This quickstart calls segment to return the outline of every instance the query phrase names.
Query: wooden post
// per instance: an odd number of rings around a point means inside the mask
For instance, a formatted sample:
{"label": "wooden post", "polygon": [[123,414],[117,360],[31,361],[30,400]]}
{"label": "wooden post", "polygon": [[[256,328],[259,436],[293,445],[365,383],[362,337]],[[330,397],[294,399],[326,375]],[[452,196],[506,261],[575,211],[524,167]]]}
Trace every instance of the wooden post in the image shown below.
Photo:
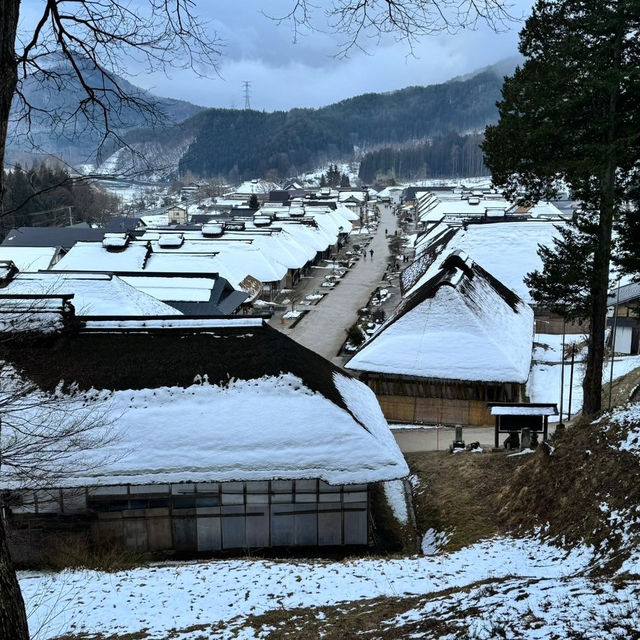
{"label": "wooden post", "polygon": [[564,372],[565,350],[566,324],[566,321],[563,317],[562,351],[561,360],[561,370],[560,393],[560,424],[563,420],[563,409],[564,387]]}
{"label": "wooden post", "polygon": [[568,404],[568,420],[572,419],[571,418],[572,406],[572,391],[574,368],[575,354],[575,350],[573,347],[571,354],[570,377],[569,393]]}
{"label": "wooden post", "polygon": [[500,418],[497,414],[495,417],[495,440],[494,444],[495,448],[499,448],[499,420]]}
{"label": "wooden post", "polygon": [[543,418],[543,441],[547,441],[548,439],[548,417],[546,414]]}

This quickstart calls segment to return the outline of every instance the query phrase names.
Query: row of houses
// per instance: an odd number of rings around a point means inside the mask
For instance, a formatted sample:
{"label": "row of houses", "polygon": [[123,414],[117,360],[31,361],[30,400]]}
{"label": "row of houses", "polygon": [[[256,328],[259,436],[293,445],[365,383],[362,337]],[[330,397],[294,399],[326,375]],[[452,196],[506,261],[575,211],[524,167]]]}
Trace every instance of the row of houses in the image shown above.
{"label": "row of houses", "polygon": [[544,201],[533,205],[524,205],[514,204],[492,189],[480,190],[471,190],[458,189],[449,191],[440,191],[436,193],[429,191],[416,191],[413,203],[418,220],[424,228],[436,223],[460,224],[471,221],[525,220],[526,219],[562,221],[571,218],[573,212],[567,202],[561,209],[553,203]]}
{"label": "row of houses", "polygon": [[[219,215],[196,223],[158,224],[158,219],[113,221],[121,228],[13,229],[0,248],[0,329],[9,339],[0,341],[5,383],[20,389],[17,408],[3,424],[3,504],[15,556],[34,561],[62,542],[76,547],[114,545],[139,552],[194,553],[273,547],[364,546],[372,544],[381,483],[405,477],[409,472],[373,393],[359,381],[267,325],[264,317],[237,314],[249,305],[274,298],[284,288],[292,287],[312,265],[335,252],[362,218],[363,197],[335,197],[330,193],[311,198],[267,203],[247,216]],[[47,439],[49,428],[70,434],[73,445],[58,458],[56,442]],[[52,417],[23,416],[42,404]],[[11,451],[22,452],[19,466],[12,464]]]}
{"label": "row of houses", "polygon": [[284,289],[293,287],[310,267],[340,249],[359,216],[340,203],[328,202],[311,205],[266,205],[247,220],[230,219],[195,225],[140,226],[120,232],[86,228],[24,228],[12,230],[0,246],[0,260],[11,261],[23,272],[53,271],[58,274],[99,273],[114,276],[180,310],[205,315],[231,313],[258,300],[271,301]]}

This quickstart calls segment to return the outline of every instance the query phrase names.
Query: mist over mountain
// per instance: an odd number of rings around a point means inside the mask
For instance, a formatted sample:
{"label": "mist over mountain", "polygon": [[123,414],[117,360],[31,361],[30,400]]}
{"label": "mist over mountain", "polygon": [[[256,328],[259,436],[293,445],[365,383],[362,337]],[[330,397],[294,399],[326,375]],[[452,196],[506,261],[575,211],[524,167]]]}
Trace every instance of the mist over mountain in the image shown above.
{"label": "mist over mountain", "polygon": [[204,109],[185,101],[158,97],[110,71],[107,78],[88,59],[78,56],[78,62],[85,84],[93,89],[97,97],[104,105],[108,115],[107,121],[101,105],[83,104],[86,93],[75,71],[67,59],[50,59],[44,71],[31,74],[21,82],[19,89],[21,95],[14,99],[7,145],[8,158],[31,153],[45,153],[57,156],[70,163],[93,161],[96,151],[102,143],[107,154],[117,150],[117,139],[141,127],[150,127],[156,131],[170,127],[191,117]]}
{"label": "mist over mountain", "polygon": [[[430,86],[415,86],[387,93],[367,93],[322,108],[267,112],[232,109],[204,109],[183,101],[159,98],[120,78],[115,78],[119,87],[143,105],[152,104],[162,116],[149,122],[146,111],[126,102],[108,102],[110,122],[129,147],[110,142],[104,145],[100,156],[92,159],[98,171],[107,174],[142,174],[155,178],[189,173],[204,177],[222,177],[231,181],[260,176],[283,179],[331,162],[365,159],[369,153],[385,149],[415,148],[439,137],[482,133],[487,124],[497,122],[496,102],[499,98],[504,74],[514,70],[518,60],[510,58],[465,77]],[[103,130],[93,122],[102,115],[93,111],[74,113],[83,90],[72,77],[61,89],[54,83],[38,83],[36,78],[25,83],[24,92],[31,102],[48,115],[39,115],[32,123],[31,137],[41,148],[73,162],[84,162],[102,140]],[[26,138],[23,123],[15,128],[11,149],[21,149]],[[103,95],[107,101],[113,101],[113,86],[106,86]],[[390,154],[378,154],[374,170],[386,171],[378,164]],[[89,69],[86,74],[96,83],[98,71]]]}

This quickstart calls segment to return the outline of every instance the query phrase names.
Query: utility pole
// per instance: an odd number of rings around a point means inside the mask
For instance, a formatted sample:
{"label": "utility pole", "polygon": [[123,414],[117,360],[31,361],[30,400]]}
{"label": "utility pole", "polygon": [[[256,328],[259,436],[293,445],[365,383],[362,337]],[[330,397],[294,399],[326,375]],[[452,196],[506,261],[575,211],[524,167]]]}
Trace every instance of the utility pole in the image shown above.
{"label": "utility pole", "polygon": [[244,98],[245,102],[244,104],[244,108],[245,110],[249,110],[251,109],[250,100],[250,81],[246,80],[244,82],[243,80]]}

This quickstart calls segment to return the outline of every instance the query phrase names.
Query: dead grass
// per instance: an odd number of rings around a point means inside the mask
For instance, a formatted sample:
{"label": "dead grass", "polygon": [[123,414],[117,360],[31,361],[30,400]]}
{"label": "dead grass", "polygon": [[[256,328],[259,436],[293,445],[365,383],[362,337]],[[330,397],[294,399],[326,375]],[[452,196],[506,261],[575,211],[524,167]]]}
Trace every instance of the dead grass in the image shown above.
{"label": "dead grass", "polygon": [[[571,428],[557,434],[553,441],[554,450],[551,456],[541,448],[522,465],[501,492],[499,498],[501,523],[513,530],[528,530],[540,525],[549,525],[548,534],[564,539],[567,546],[584,541],[595,546],[602,554],[611,553],[608,569],[617,568],[624,557],[624,540],[617,527],[609,519],[610,511],[626,512],[640,505],[640,464],[637,457],[627,451],[620,451],[614,446],[619,437],[615,430],[606,430],[607,421],[597,425],[582,417]],[[633,532],[633,526],[628,533],[638,536],[640,531]],[[609,512],[600,508],[605,503]]]}
{"label": "dead grass", "polygon": [[[482,581],[463,588],[448,589],[422,596],[396,597],[380,597],[358,602],[350,602],[337,605],[268,611],[263,614],[249,617],[243,622],[243,626],[252,628],[267,640],[346,640],[357,637],[366,640],[395,640],[426,634],[430,637],[438,637],[451,634],[458,636],[463,630],[460,623],[450,619],[446,620],[441,617],[423,617],[419,619],[398,620],[399,616],[425,605],[428,601],[442,599],[454,592],[469,591],[484,584],[497,581]],[[465,615],[474,615],[475,610],[472,606],[465,609]]]}
{"label": "dead grass", "polygon": [[[613,381],[611,393],[611,406],[614,407],[624,405],[630,400],[633,393],[640,385],[640,367],[633,370],[624,376]],[[608,382],[603,386],[602,399],[602,406],[606,408],[609,406],[609,386]],[[604,377],[608,381],[608,368],[605,365]]]}
{"label": "dead grass", "polygon": [[445,549],[455,550],[501,532],[498,496],[511,479],[515,471],[524,464],[526,456],[508,457],[504,451],[479,454],[466,452],[455,454],[434,452],[406,455],[412,473],[417,477],[419,485],[414,489],[414,504],[417,528],[420,535],[429,529],[452,532]]}

